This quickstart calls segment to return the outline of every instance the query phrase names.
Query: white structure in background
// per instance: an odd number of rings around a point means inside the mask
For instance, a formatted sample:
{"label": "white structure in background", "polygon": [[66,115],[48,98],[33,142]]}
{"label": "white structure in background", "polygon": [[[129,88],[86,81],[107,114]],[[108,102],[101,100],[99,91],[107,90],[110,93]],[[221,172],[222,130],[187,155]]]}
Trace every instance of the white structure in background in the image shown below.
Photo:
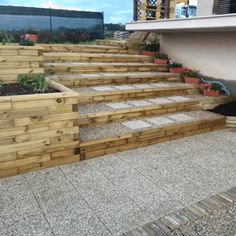
{"label": "white structure in background", "polygon": [[[231,13],[236,12],[236,0],[198,0],[198,17],[179,19],[172,19],[145,21],[126,23],[126,30],[153,32],[160,33],[161,47],[161,51],[169,55],[169,57],[193,69],[198,70],[207,75],[218,79],[222,79],[234,95],[236,96],[236,18],[236,14],[226,14],[229,12]],[[219,15],[214,14],[215,11]]]}

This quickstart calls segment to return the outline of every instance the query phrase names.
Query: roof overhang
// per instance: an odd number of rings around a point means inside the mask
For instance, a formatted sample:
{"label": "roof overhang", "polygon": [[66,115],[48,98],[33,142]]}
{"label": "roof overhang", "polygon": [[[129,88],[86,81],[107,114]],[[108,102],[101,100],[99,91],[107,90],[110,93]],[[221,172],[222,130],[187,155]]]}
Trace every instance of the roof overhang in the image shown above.
{"label": "roof overhang", "polygon": [[236,31],[236,14],[228,14],[226,15],[216,15],[210,16],[198,17],[179,19],[173,19],[155,20],[145,21],[131,22],[126,24],[126,30],[135,31],[153,31],[161,33],[165,32],[169,33],[174,32],[172,33],[179,32],[200,32],[205,31],[209,32],[209,31],[213,32],[224,31]]}

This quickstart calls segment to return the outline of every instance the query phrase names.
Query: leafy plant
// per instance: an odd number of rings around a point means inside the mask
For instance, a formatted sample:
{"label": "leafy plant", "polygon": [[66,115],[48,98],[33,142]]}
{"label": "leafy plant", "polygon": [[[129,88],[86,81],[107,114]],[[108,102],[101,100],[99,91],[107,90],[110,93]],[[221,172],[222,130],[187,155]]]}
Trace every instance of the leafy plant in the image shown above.
{"label": "leafy plant", "polygon": [[143,50],[155,52],[159,51],[160,45],[159,41],[154,41],[150,42],[146,42],[143,46],[142,49],[143,47]]}
{"label": "leafy plant", "polygon": [[168,55],[163,53],[157,53],[155,56],[155,58],[164,60],[168,60]]}
{"label": "leafy plant", "polygon": [[182,68],[182,64],[181,63],[177,63],[173,62],[174,63],[171,63],[167,66],[170,68]]}
{"label": "leafy plant", "polygon": [[34,46],[34,42],[30,40],[22,39],[21,40],[19,43],[19,45],[24,46]]}
{"label": "leafy plant", "polygon": [[38,33],[37,30],[36,30],[31,27],[30,27],[26,30],[26,34],[37,34]]}
{"label": "leafy plant", "polygon": [[181,74],[182,78],[190,77],[193,78],[200,78],[201,77],[198,71],[192,70],[189,70],[185,71]]}
{"label": "leafy plant", "polygon": [[29,79],[28,75],[24,74],[19,74],[17,78],[17,83],[18,83],[24,87],[26,88],[29,87]]}
{"label": "leafy plant", "polygon": [[46,80],[44,75],[42,74],[39,74],[35,75],[32,82],[32,86],[34,91],[37,92],[43,93],[43,92],[47,91],[48,87],[48,84]]}

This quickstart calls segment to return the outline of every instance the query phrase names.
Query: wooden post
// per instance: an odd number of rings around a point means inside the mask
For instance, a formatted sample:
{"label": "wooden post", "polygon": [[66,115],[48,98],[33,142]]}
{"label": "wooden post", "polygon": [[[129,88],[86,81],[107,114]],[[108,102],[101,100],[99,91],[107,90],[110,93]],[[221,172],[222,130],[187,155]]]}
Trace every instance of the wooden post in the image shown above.
{"label": "wooden post", "polygon": [[170,8],[169,12],[170,10],[169,18],[171,18],[171,19],[176,17],[176,11],[175,13],[176,9],[176,5],[175,0],[170,0],[170,6],[169,10]]}
{"label": "wooden post", "polygon": [[156,13],[156,18],[157,20],[161,19],[161,0],[157,0],[157,5],[156,3],[157,7],[156,5],[157,8]]}
{"label": "wooden post", "polygon": [[147,20],[147,11],[146,13],[147,9],[147,0],[143,0],[141,6],[141,20]]}

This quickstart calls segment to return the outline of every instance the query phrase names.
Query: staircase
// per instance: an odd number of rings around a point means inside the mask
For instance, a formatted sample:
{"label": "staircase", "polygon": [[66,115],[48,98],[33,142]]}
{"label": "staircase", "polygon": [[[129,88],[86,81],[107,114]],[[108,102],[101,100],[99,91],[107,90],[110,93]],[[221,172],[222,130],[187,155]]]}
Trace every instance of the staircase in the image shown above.
{"label": "staircase", "polygon": [[125,46],[125,42],[107,41],[98,41],[98,45],[68,46],[61,45],[47,47],[44,54],[45,68],[48,78],[59,82],[71,88],[78,93],[80,136],[81,141],[80,146],[80,154],[82,159],[88,159],[108,154],[130,149],[159,143],[219,129],[224,127],[225,123],[225,117],[203,110],[203,104],[208,106],[215,105],[222,102],[225,98],[223,97],[211,99],[203,97],[199,92],[199,88],[194,85],[184,84],[179,75],[169,73],[166,66],[154,64],[151,57],[134,54],[134,51],[129,53],[129,49]]}

